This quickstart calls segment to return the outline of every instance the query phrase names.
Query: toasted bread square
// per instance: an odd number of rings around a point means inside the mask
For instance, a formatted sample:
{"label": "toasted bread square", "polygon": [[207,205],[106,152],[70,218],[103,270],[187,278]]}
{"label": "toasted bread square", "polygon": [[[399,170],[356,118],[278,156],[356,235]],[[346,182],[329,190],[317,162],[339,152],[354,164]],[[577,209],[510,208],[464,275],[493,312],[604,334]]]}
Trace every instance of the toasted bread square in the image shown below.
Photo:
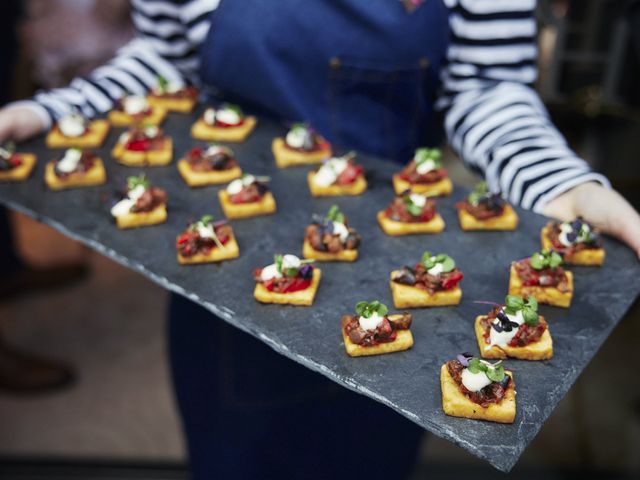
{"label": "toasted bread square", "polygon": [[197,103],[197,99],[188,97],[182,98],[174,98],[150,95],[146,98],[149,105],[155,109],[158,108],[168,111],[183,113],[188,113],[192,111]]}
{"label": "toasted bread square", "polygon": [[345,249],[339,252],[335,253],[318,251],[313,248],[305,237],[303,244],[303,257],[307,259],[314,259],[318,261],[335,261],[354,262],[358,257],[358,249]]}
{"label": "toasted bread square", "polygon": [[457,286],[449,290],[438,291],[431,294],[427,291],[413,286],[400,284],[392,280],[395,271],[390,274],[390,287],[395,307],[399,309],[410,308],[449,306],[457,305],[461,302],[462,292],[461,288]]}
{"label": "toasted bread square", "polygon": [[201,172],[192,170],[187,160],[183,158],[178,161],[177,166],[180,174],[187,184],[192,187],[196,187],[228,183],[242,176],[242,171],[240,167],[236,166],[226,170]]}
{"label": "toasted bread square", "polygon": [[230,238],[223,246],[223,248],[217,247],[210,250],[207,254],[197,253],[195,255],[187,257],[183,256],[179,253],[177,253],[177,260],[180,265],[188,265],[220,262],[226,260],[234,259],[239,257],[239,247],[234,234],[232,231]]}
{"label": "toasted bread square", "polygon": [[254,298],[261,303],[278,304],[286,304],[300,306],[308,306],[312,305],[318,288],[321,277],[321,272],[319,268],[314,268],[311,284],[308,288],[294,292],[288,293],[279,293],[270,291],[261,283],[257,282],[254,291]]}
{"label": "toasted bread square", "polygon": [[568,308],[571,304],[573,293],[573,273],[566,270],[569,292],[561,292],[557,287],[546,287],[537,285],[531,286],[527,286],[523,285],[513,263],[510,269],[509,292],[510,295],[517,295],[526,298],[531,295],[538,301],[536,302],[555,306]]}
{"label": "toasted bread square", "polygon": [[272,151],[275,158],[276,164],[279,168],[284,168],[292,166],[309,165],[321,163],[326,158],[331,156],[332,152],[331,148],[322,149],[314,151],[308,152],[292,150],[286,147],[285,140],[281,137],[273,138],[272,145]]}
{"label": "toasted bread square", "polygon": [[[414,344],[412,332],[409,329],[397,330],[396,339],[392,342],[382,343],[372,346],[366,346],[355,344],[351,341],[345,331],[343,326],[341,326],[341,330],[346,352],[349,356],[353,357],[370,356],[396,352],[410,349]],[[391,318],[395,315],[388,315]]]}
{"label": "toasted bread square", "polygon": [[503,399],[500,403],[495,404],[491,404],[487,407],[483,407],[467,398],[460,390],[458,385],[451,376],[445,363],[441,368],[441,373],[440,377],[441,381],[442,401],[444,413],[451,416],[489,421],[501,423],[514,423],[516,412],[515,389],[512,372],[505,371],[512,379]]}
{"label": "toasted bread square", "polygon": [[338,196],[354,196],[362,194],[367,189],[367,182],[364,175],[360,175],[352,184],[346,185],[332,185],[325,187],[316,185],[314,181],[315,173],[316,172],[312,171],[308,173],[308,183],[311,194],[315,197]]}
{"label": "toasted bread square", "polygon": [[462,209],[458,210],[458,215],[461,228],[466,231],[491,230],[502,230],[507,231],[516,230],[518,223],[518,215],[512,207],[513,206],[506,204],[503,213],[499,216],[483,220],[476,219],[473,215]]}
{"label": "toasted bread square", "polygon": [[224,189],[218,192],[219,200],[223,211],[226,217],[230,219],[240,219],[253,217],[257,216],[268,215],[275,213],[277,209],[275,199],[270,191],[266,192],[260,201],[256,202],[240,204],[235,204],[230,201],[228,192]]}
{"label": "toasted bread square", "polygon": [[154,106],[150,114],[141,117],[129,115],[123,111],[117,110],[113,110],[108,113],[108,121],[115,127],[124,127],[136,124],[147,125],[153,125],[158,126],[163,122],[166,116],[167,112],[164,108]]}
{"label": "toasted bread square", "polygon": [[[488,359],[501,359],[512,358],[535,361],[538,360],[546,360],[552,358],[553,354],[553,344],[548,325],[547,328],[539,340],[523,347],[513,347],[507,346],[503,347],[494,345],[490,349],[484,338],[484,331],[480,323],[485,316],[477,316],[475,322],[475,332],[481,356]],[[543,322],[545,318],[541,316]]]}
{"label": "toasted bread square", "polygon": [[230,127],[219,127],[208,125],[200,118],[192,125],[191,132],[191,136],[196,139],[213,142],[243,142],[255,128],[257,121],[256,117],[252,116],[247,116],[241,125]]}
{"label": "toasted bread square", "polygon": [[65,178],[58,177],[55,173],[55,162],[48,162],[45,168],[45,184],[52,190],[60,190],[72,188],[95,186],[106,183],[106,173],[103,162],[100,158],[96,158],[91,169],[84,173],[73,173]]}
{"label": "toasted bread square", "polygon": [[[563,255],[563,259],[564,263],[569,264],[585,266],[600,266],[604,264],[605,256],[605,252],[604,248],[588,248],[569,255]],[[553,245],[549,237],[550,226],[547,225],[541,229],[541,244],[543,249],[551,250],[553,249]]]}
{"label": "toasted bread square", "polygon": [[45,141],[47,148],[96,148],[102,145],[109,131],[109,121],[102,119],[99,119],[89,122],[89,131],[83,135],[78,137],[67,137],[63,135],[57,127],[50,130],[46,137]]}
{"label": "toasted bread square", "polygon": [[158,150],[142,151],[134,151],[125,149],[123,143],[119,142],[114,146],[111,152],[112,156],[117,162],[126,166],[136,167],[147,166],[165,166],[171,162],[173,154],[173,143],[171,138],[165,136],[162,148]]}
{"label": "toasted bread square", "polygon": [[115,217],[118,228],[122,229],[126,229],[154,225],[166,222],[167,216],[166,205],[163,204],[158,206],[153,210],[149,212],[133,213],[127,213],[127,214]]}
{"label": "toasted bread square", "polygon": [[36,164],[36,155],[29,153],[20,153],[18,155],[23,163],[6,171],[0,171],[0,182],[14,182],[26,180],[30,176],[34,169]]}
{"label": "toasted bread square", "polygon": [[430,183],[420,183],[412,184],[402,179],[399,174],[394,174],[392,180],[395,193],[399,195],[408,189],[415,193],[426,194],[430,196],[445,196],[450,194],[453,189],[453,185],[448,176],[436,182]]}
{"label": "toasted bread square", "polygon": [[442,217],[437,212],[434,218],[427,222],[400,222],[389,219],[384,213],[384,210],[377,213],[377,218],[381,228],[387,235],[394,236],[398,236],[414,234],[429,234],[442,232],[445,228],[445,223]]}

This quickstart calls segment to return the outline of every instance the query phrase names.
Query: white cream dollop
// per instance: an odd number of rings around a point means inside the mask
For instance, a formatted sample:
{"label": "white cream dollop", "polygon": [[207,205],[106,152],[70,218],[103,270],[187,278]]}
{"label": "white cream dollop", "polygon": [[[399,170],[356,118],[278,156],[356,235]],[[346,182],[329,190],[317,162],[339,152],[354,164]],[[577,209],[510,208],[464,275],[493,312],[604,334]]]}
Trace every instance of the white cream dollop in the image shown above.
{"label": "white cream dollop", "polygon": [[376,329],[380,325],[384,318],[383,316],[379,316],[375,311],[371,316],[367,318],[360,316],[358,320],[360,327],[366,330],[372,331]]}
{"label": "white cream dollop", "polygon": [[112,207],[111,212],[112,216],[116,217],[128,214],[139,198],[143,195],[146,190],[144,186],[138,185],[127,193],[127,196],[118,202]]}
{"label": "white cream dollop", "polygon": [[64,157],[57,162],[56,167],[57,170],[63,173],[71,173],[76,170],[80,161],[82,157],[82,150],[74,148],[70,148],[65,151]]}
{"label": "white cream dollop", "polygon": [[306,132],[305,128],[301,127],[296,127],[291,129],[290,129],[285,138],[286,144],[292,148],[303,148],[304,144],[307,132]]}
{"label": "white cream dollop", "polygon": [[330,186],[336,181],[338,177],[348,166],[348,159],[334,157],[324,162],[313,178],[315,183],[319,186],[324,187]]}
{"label": "white cream dollop", "polygon": [[144,133],[147,138],[152,139],[157,137],[160,131],[158,127],[154,125],[149,125],[145,127],[144,128]]}
{"label": "white cream dollop", "polygon": [[462,372],[461,377],[461,381],[464,386],[468,390],[472,392],[478,392],[484,388],[492,383],[490,379],[487,376],[485,372],[481,371],[477,373],[472,373],[466,367]]}
{"label": "white cream dollop", "polygon": [[256,181],[256,178],[252,175],[248,174],[241,177],[243,178],[233,180],[226,188],[227,194],[234,195],[240,193],[244,187],[246,187],[250,185]]}
{"label": "white cream dollop", "polygon": [[218,121],[228,125],[238,125],[241,121],[241,117],[238,112],[233,109],[229,108],[220,108],[215,113],[215,119]]}
{"label": "white cream dollop", "polygon": [[560,224],[560,232],[558,238],[561,244],[565,246],[569,246],[573,245],[573,242],[569,241],[567,237],[567,235],[573,231],[573,229],[570,223],[568,222],[564,222]]}
{"label": "white cream dollop", "polygon": [[[520,309],[515,315],[511,314],[505,314],[510,321],[517,323],[519,327],[514,327],[509,331],[505,331],[503,330],[499,332],[492,327],[490,330],[490,344],[484,348],[487,350],[495,346],[504,347],[508,346],[509,342],[514,338],[518,331],[520,325],[525,323],[522,311]],[[493,322],[494,325],[500,325],[500,320],[496,318]]]}
{"label": "white cream dollop", "polygon": [[122,98],[122,106],[125,113],[129,115],[136,115],[144,112],[148,109],[149,105],[145,97],[136,95],[130,95]]}
{"label": "white cream dollop", "polygon": [[427,197],[424,195],[419,194],[415,193],[411,193],[409,198],[413,204],[421,208],[425,206],[427,201]]}
{"label": "white cream dollop", "polygon": [[[441,263],[435,263],[435,265],[431,268],[426,271],[431,275],[437,276],[438,275],[443,272],[443,264]],[[432,262],[434,259],[435,261],[435,257],[431,257]]]}
{"label": "white cream dollop", "polygon": [[83,117],[79,115],[75,114],[67,115],[60,118],[58,122],[58,127],[62,134],[67,137],[78,137],[83,135],[85,131],[85,121]]}
{"label": "white cream dollop", "polygon": [[418,164],[417,165],[416,170],[418,174],[423,175],[437,168],[436,164],[432,159],[428,159]]}
{"label": "white cream dollop", "polygon": [[345,224],[340,222],[336,222],[334,221],[332,222],[333,226],[333,234],[339,236],[341,242],[344,243],[347,239],[349,235],[349,231]]}
{"label": "white cream dollop", "polygon": [[281,278],[282,274],[277,270],[277,266],[274,264],[272,264],[267,266],[262,269],[260,277],[262,281],[267,281],[273,278]]}
{"label": "white cream dollop", "polygon": [[216,112],[214,108],[210,107],[204,111],[203,118],[204,122],[209,125],[214,125],[216,120]]}
{"label": "white cream dollop", "polygon": [[216,237],[214,229],[212,225],[210,224],[204,225],[200,223],[199,223],[196,229],[196,230],[198,234],[201,238],[212,238],[212,239]]}

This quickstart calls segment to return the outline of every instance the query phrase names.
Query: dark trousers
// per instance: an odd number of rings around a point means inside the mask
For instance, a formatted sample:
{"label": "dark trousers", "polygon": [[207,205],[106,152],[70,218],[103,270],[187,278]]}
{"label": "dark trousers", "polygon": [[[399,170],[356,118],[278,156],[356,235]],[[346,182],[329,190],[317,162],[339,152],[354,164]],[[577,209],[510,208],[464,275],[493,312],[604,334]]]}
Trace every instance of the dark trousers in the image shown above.
{"label": "dark trousers", "polygon": [[170,305],[169,337],[171,364],[175,391],[183,422],[194,480],[229,479],[401,479],[406,478],[412,469],[423,430],[383,405],[350,391],[278,354],[263,343],[231,326],[192,302],[174,295]]}
{"label": "dark trousers", "polygon": [[8,215],[8,213],[4,207],[0,206],[0,278],[4,276],[10,275],[20,268],[22,264],[15,251]]}

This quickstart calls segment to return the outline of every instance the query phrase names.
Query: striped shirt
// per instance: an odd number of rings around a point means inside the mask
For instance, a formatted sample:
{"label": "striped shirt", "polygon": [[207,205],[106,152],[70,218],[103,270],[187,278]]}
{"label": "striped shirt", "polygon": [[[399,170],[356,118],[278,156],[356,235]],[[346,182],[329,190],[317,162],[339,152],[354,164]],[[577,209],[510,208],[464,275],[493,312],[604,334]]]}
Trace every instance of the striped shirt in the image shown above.
{"label": "striped shirt", "polygon": [[[535,0],[443,0],[448,7],[451,38],[446,57],[447,61],[441,72],[442,89],[436,106],[445,112],[445,130],[451,146],[468,166],[484,176],[491,191],[502,191],[512,203],[540,212],[549,200],[581,183],[594,180],[609,187],[607,178],[592,171],[588,164],[574,153],[552,123],[548,113],[532,86],[537,76],[536,64],[537,50],[536,41]],[[47,124],[76,108],[89,117],[108,111],[125,92],[144,94],[156,85],[156,76],[161,75],[171,82],[198,84],[199,55],[197,50],[209,31],[209,14],[216,9],[220,0],[132,0],[132,17],[137,34],[109,63],[96,69],[87,78],[75,78],[68,87],[37,93],[31,103]]]}

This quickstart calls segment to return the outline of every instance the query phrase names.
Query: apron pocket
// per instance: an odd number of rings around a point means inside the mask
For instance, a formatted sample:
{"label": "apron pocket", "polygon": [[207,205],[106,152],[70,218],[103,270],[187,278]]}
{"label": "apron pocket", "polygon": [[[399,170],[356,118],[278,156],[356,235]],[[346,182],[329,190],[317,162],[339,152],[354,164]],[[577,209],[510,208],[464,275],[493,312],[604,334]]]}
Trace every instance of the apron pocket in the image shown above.
{"label": "apron pocket", "polygon": [[329,90],[328,94],[329,126],[334,142],[340,148],[354,148],[405,163],[412,156],[414,147],[421,144],[425,133],[425,119],[431,109],[425,97],[429,61],[425,57],[409,64],[393,65],[368,60],[345,57],[333,57],[329,63]]}

